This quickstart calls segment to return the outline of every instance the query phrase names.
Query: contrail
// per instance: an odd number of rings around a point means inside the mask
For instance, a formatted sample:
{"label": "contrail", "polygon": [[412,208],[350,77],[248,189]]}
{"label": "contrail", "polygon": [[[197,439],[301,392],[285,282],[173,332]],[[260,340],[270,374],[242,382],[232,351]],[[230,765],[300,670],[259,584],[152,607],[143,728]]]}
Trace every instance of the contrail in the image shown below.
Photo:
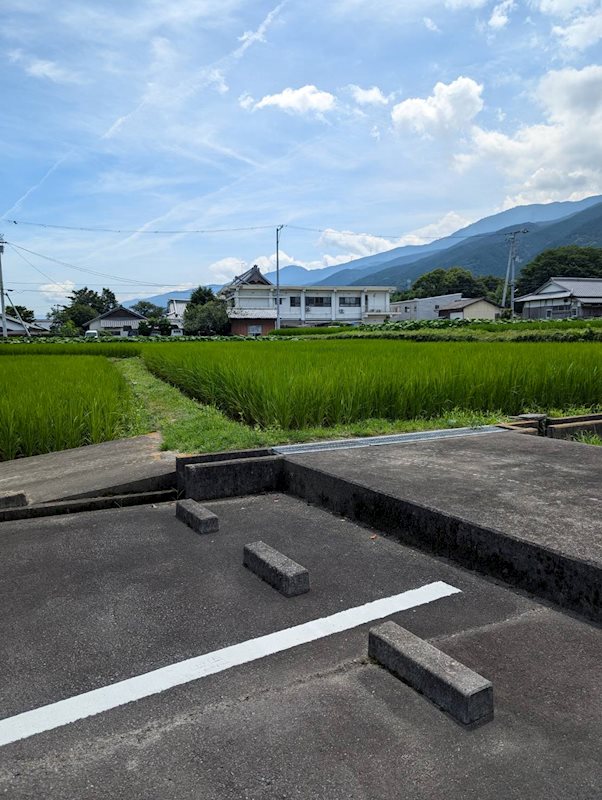
{"label": "contrail", "polygon": [[75,152],[73,148],[54,163],[37,183],[31,187],[6,211],[2,214],[0,218],[4,219],[9,214],[19,209],[24,201],[35,191],[42,186],[49,177],[55,172],[57,168]]}
{"label": "contrail", "polygon": [[[270,11],[255,31],[245,33],[241,38],[241,45],[228,55],[209,66],[201,70],[196,82],[181,82],[179,89],[186,87],[187,91],[182,93],[182,99],[197,91],[209,80],[217,67],[228,67],[241,58],[249,47],[256,42],[264,40],[265,34],[276,17],[289,0],[285,0]],[[6,211],[1,215],[0,220],[18,210],[28,197],[43,185],[46,181],[77,149],[73,148],[54,163],[37,183],[31,187]],[[150,105],[150,98],[145,97],[128,113],[116,118],[112,124],[98,137],[97,141],[111,138],[122,128],[125,123],[140,112],[145,106]]]}

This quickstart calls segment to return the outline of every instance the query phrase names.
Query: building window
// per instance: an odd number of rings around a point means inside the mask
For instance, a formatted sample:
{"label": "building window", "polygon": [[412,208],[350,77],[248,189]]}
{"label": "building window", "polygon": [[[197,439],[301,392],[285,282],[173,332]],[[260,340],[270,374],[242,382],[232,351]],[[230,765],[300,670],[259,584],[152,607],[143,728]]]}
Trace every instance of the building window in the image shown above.
{"label": "building window", "polygon": [[256,336],[262,334],[262,328],[261,324],[257,325],[258,324],[250,324],[247,329],[248,331],[248,335]]}
{"label": "building window", "polygon": [[300,296],[291,296],[290,299],[290,307],[299,307],[300,309],[301,304],[301,300]]}
{"label": "building window", "polygon": [[339,306],[352,307],[361,307],[361,297],[351,297],[339,296]]}
{"label": "building window", "polygon": [[331,297],[317,296],[306,296],[305,303],[306,307],[331,307]]}

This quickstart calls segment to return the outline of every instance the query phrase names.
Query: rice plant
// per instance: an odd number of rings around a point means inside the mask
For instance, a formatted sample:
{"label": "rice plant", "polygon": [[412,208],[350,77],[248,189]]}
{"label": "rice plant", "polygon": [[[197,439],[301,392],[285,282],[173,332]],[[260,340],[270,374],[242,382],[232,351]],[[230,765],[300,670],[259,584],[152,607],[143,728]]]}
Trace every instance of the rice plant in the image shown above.
{"label": "rice plant", "polygon": [[215,342],[183,344],[175,348],[165,344],[143,349],[143,358],[152,372],[200,401],[217,406],[235,419],[265,427],[276,426],[287,429],[344,424],[370,418],[407,419],[435,417],[457,407],[467,411],[515,414],[530,410],[576,406],[598,406],[602,401],[602,345],[597,343],[524,343],[515,344],[447,342],[421,343],[380,340],[307,341],[269,342]]}
{"label": "rice plant", "polygon": [[2,359],[0,365],[0,461],[100,442],[118,437],[131,401],[130,391],[123,377],[108,359],[96,356],[84,356],[77,358],[62,356],[34,356],[28,355]]}

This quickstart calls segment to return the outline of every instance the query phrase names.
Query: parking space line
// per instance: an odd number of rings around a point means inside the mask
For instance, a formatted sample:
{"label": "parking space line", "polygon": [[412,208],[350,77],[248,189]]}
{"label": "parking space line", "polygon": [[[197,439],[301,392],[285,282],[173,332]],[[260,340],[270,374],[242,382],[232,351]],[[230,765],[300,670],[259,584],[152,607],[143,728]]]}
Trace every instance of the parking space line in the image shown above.
{"label": "parking space line", "polygon": [[462,591],[444,582],[433,582],[424,586],[285,629],[180,662],[32,710],[0,720],[0,746],[33,736],[162,692],[174,687],[247,663],[381,619],[395,613],[426,604]]}

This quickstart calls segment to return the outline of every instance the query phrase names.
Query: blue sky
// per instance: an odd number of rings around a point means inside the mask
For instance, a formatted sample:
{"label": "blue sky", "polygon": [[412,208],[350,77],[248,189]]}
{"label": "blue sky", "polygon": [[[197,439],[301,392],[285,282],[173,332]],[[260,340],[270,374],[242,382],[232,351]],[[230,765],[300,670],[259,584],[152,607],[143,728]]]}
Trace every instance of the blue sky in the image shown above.
{"label": "blue sky", "polygon": [[[229,0],[131,0],[127,3],[96,0],[3,0],[0,30],[2,113],[0,120],[0,230],[8,241],[33,252],[5,248],[5,277],[16,301],[42,312],[78,285],[110,285],[122,299],[208,283],[222,283],[254,262],[269,269],[274,262],[274,225],[323,230],[282,230],[282,262],[325,267],[403,244],[427,242],[488,214],[517,204],[581,198],[602,192],[602,6],[601,0],[287,0],[280,2]],[[127,231],[258,228],[201,234],[107,233],[32,227],[23,222]],[[67,264],[93,270],[101,275],[77,271]]]}

